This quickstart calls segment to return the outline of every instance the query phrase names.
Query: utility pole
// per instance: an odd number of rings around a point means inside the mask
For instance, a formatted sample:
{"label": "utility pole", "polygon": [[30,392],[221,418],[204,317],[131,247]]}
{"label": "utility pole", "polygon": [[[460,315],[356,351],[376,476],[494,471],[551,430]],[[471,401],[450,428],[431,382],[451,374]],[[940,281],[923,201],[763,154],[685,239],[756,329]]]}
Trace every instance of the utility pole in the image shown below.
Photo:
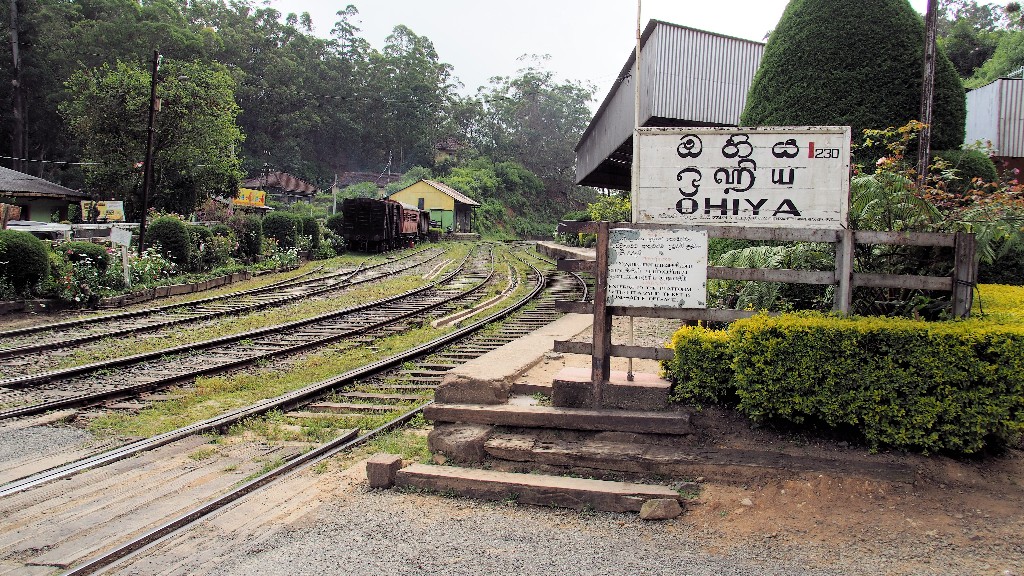
{"label": "utility pole", "polygon": [[145,249],[144,239],[150,189],[152,185],[153,146],[155,131],[155,117],[160,105],[156,92],[161,55],[155,49],[153,56],[151,78],[151,89],[147,139],[142,196],[142,211],[140,221],[139,243],[138,250],[140,257]]}
{"label": "utility pole", "polygon": [[936,40],[937,0],[929,0],[925,20],[924,67],[921,95],[920,119],[924,126],[920,133],[917,165],[918,171],[918,184],[921,188],[925,183],[929,166],[930,154],[931,127],[933,120],[934,83],[937,53]]}

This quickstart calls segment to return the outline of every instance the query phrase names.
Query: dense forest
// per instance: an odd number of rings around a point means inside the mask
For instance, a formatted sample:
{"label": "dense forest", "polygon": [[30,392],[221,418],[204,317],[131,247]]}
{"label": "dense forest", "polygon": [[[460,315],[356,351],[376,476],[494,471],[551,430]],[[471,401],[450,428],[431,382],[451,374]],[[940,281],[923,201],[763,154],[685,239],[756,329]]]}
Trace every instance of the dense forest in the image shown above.
{"label": "dense forest", "polygon": [[[240,178],[268,169],[288,172],[326,189],[340,172],[355,171],[404,173],[416,167],[418,174],[459,180],[468,194],[478,194],[494,224],[510,234],[540,234],[547,228],[535,219],[553,221],[570,207],[583,207],[594,192],[573,185],[574,145],[589,120],[594,87],[577,81],[558,81],[544,66],[544,56],[524,56],[518,75],[494,78],[474,96],[463,96],[454,69],[440,59],[431,41],[403,25],[396,26],[382,48],[371,47],[353,23],[359,11],[352,4],[341,10],[328,38],[315,37],[309,14],[285,14],[249,0],[10,0],[11,9],[0,11],[1,28],[10,35],[8,55],[0,60],[0,153],[2,164],[104,197],[124,198],[129,215],[136,209],[145,147],[153,50],[160,52],[153,202],[158,209],[189,215],[210,194],[230,193]],[[436,155],[439,143],[448,154]]]}

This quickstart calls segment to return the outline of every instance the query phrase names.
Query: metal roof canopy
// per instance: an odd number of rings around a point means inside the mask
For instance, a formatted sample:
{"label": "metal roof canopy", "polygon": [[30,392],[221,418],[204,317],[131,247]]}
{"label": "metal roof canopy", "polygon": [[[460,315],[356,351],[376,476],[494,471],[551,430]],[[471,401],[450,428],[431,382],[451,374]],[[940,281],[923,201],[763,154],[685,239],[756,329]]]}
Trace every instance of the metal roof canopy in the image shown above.
{"label": "metal roof canopy", "polygon": [[[641,94],[640,111],[641,125],[650,127],[724,127],[737,125],[746,100],[746,95],[764,51],[764,43],[731,37],[651,19],[641,37]],[[635,53],[631,53],[621,70],[617,84],[612,87],[576,147],[576,179],[578,184],[629,191],[631,185],[632,137],[634,126],[634,97],[633,76]]]}

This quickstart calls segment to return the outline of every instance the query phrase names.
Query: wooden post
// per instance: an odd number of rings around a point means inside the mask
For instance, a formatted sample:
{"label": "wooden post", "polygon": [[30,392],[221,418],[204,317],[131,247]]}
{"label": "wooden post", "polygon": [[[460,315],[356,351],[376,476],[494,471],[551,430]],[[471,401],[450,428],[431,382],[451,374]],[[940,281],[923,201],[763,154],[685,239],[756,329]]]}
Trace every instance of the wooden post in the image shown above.
{"label": "wooden post", "polygon": [[833,311],[845,314],[850,314],[852,300],[852,281],[854,254],[854,235],[852,230],[841,230],[838,234],[835,250],[836,284]]}
{"label": "wooden post", "polygon": [[955,237],[954,258],[953,283],[952,313],[955,318],[965,318],[969,317],[973,301],[973,290],[977,276],[977,262],[975,256],[976,249],[975,234],[965,232],[957,232]]}
{"label": "wooden post", "polygon": [[595,410],[602,407],[602,392],[604,384],[609,380],[612,317],[607,308],[608,250],[609,238],[609,222],[598,222],[595,270],[595,287],[593,311],[592,368],[593,402]]}

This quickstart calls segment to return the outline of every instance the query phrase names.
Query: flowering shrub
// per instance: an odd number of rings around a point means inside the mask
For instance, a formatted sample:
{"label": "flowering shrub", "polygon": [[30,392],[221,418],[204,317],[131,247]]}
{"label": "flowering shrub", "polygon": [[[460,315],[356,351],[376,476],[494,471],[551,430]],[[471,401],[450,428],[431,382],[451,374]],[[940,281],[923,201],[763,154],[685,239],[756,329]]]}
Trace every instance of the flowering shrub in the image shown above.
{"label": "flowering shrub", "polygon": [[154,246],[146,249],[141,256],[129,255],[129,265],[133,286],[138,284],[147,285],[153,284],[164,278],[174,276],[177,272],[178,267],[175,263],[162,256]]}

